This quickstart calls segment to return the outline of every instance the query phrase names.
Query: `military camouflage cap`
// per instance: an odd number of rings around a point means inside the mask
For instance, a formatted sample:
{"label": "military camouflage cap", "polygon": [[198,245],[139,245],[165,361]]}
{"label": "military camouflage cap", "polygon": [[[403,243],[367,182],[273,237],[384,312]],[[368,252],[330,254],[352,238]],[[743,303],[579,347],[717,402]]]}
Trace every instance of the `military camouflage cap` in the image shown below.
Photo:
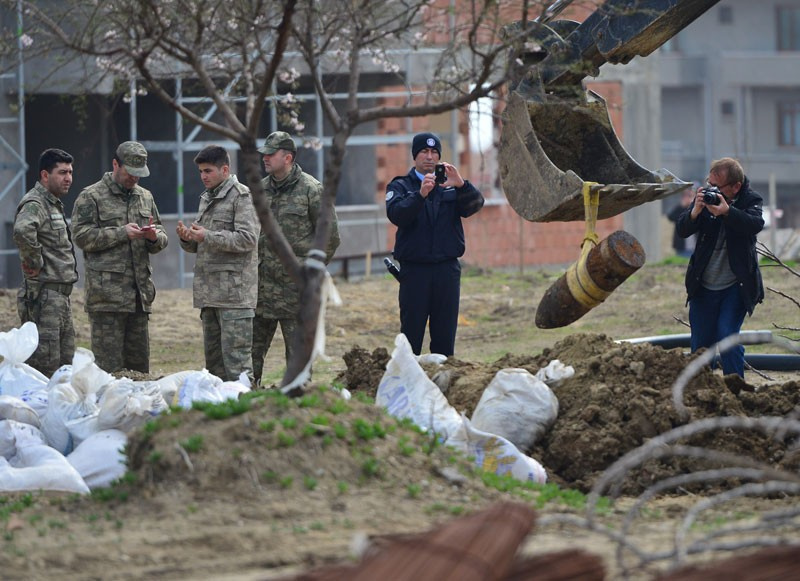
{"label": "military camouflage cap", "polygon": [[147,160],[147,152],[143,145],[134,141],[126,141],[119,145],[116,151],[116,156],[121,162],[127,172],[131,175],[137,177],[147,177],[150,173],[146,164]]}
{"label": "military camouflage cap", "polygon": [[281,131],[277,131],[270,134],[267,138],[264,144],[258,151],[263,154],[273,154],[280,149],[286,150],[292,152],[296,152],[297,150],[295,142],[288,133]]}

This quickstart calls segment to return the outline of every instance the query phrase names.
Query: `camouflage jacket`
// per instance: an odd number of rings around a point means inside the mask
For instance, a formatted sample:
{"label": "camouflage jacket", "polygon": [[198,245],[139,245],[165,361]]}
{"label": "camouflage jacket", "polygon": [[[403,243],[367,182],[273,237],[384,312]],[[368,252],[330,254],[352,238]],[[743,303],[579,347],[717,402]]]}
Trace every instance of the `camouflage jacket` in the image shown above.
{"label": "camouflage jacket", "polygon": [[[149,191],[137,185],[129,193],[113,180],[111,172],[107,172],[101,180],[83,190],[78,197],[73,208],[72,222],[75,244],[84,251],[86,289],[85,308],[86,312],[134,312],[136,308],[136,295],[138,290],[144,311],[150,313],[156,290],[153,281],[149,255],[159,252],[167,246],[168,240],[152,195]],[[144,239],[128,240],[125,224],[132,223],[144,226],[149,224],[151,217],[157,232],[157,240],[153,242]]]}
{"label": "camouflage jacket", "polygon": [[193,294],[193,304],[195,308],[213,307],[220,308],[255,308],[257,295],[257,244],[260,228],[249,189],[232,175],[213,190],[202,192],[196,222],[206,229],[205,239],[201,243],[180,240],[181,247],[188,252],[197,253],[194,269]]}
{"label": "camouflage jacket", "polygon": [[[262,185],[273,213],[295,255],[301,260],[305,259],[312,245],[320,209],[322,184],[312,176],[303,172],[300,166],[295,163],[289,174],[283,181],[278,182],[270,175],[262,180]],[[259,239],[258,296],[257,315],[269,318],[287,318],[296,316],[299,306],[299,290],[278,258],[268,247],[266,237],[262,234]],[[334,211],[329,242],[326,252],[326,263],[330,261],[340,242],[337,217]]]}
{"label": "camouflage jacket", "polygon": [[39,275],[30,279],[39,282],[74,283],[78,280],[76,261],[70,229],[66,220],[63,202],[38,182],[18,203],[13,230],[13,239],[19,250],[22,263],[32,270],[40,269]]}

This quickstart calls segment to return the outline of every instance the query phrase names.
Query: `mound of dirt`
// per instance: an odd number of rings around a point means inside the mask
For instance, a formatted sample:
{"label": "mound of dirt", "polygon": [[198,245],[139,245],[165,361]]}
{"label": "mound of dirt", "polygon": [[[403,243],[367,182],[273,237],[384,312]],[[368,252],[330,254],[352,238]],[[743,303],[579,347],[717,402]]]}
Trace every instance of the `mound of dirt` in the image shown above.
{"label": "mound of dirt", "polygon": [[[500,369],[516,367],[535,373],[555,358],[574,368],[575,374],[552,388],[559,401],[559,415],[553,426],[528,454],[543,463],[552,482],[584,491],[590,490],[600,473],[621,457],[653,437],[684,424],[673,407],[671,386],[692,358],[678,349],[667,350],[650,344],[617,343],[603,334],[574,334],[546,349],[538,357],[506,356],[491,364],[470,363],[451,358],[442,365],[425,365],[426,374],[442,389],[451,405],[471,416],[486,386]],[[721,416],[785,416],[800,404],[800,393],[795,382],[757,389],[735,376],[724,377],[706,368],[690,381],[684,392],[691,420]],[[787,454],[787,445],[756,432],[723,430],[706,432],[681,443],[734,453],[779,467],[790,468],[800,465],[800,455]],[[658,461],[652,460],[633,472],[622,486],[623,494],[638,494],[654,482],[669,476],[710,467],[706,460],[672,456]],[[385,366],[385,357],[361,357],[358,362],[374,378]],[[366,392],[373,396],[379,380],[367,386]],[[364,383],[348,387],[358,390],[364,388]]]}
{"label": "mound of dirt", "polygon": [[347,490],[369,485],[399,497],[420,494],[452,503],[478,486],[486,494],[479,480],[471,481],[472,465],[465,459],[456,460],[450,452],[410,425],[396,421],[375,405],[355,399],[347,401],[335,390],[313,387],[302,398],[294,401],[274,390],[260,391],[229,405],[230,414],[210,405],[208,414],[188,412],[159,416],[144,429],[131,435],[128,447],[129,468],[136,476],[137,495],[154,496],[184,488],[199,496],[213,496],[224,490],[232,498],[250,497],[257,491],[280,498],[303,489],[308,496],[292,510],[310,513],[330,510],[330,498],[344,511]]}

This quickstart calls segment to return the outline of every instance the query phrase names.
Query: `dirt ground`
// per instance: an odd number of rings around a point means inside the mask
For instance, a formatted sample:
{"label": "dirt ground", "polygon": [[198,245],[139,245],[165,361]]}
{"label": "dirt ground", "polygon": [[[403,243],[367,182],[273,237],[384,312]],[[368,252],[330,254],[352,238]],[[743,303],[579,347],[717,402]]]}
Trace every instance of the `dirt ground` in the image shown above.
{"label": "dirt ground", "polygon": [[[641,493],[664,478],[719,466],[695,457],[670,455],[640,463],[618,484],[623,496],[595,515],[594,527],[575,520],[584,516],[584,496],[613,462],[665,431],[684,424],[672,405],[672,384],[690,360],[683,349],[614,342],[619,339],[687,332],[681,265],[646,265],[601,305],[567,328],[542,331],[533,326],[538,301],[561,272],[540,270],[519,274],[467,271],[463,280],[460,324],[455,356],[440,367],[426,366],[456,409],[470,415],[487,384],[499,368],[524,368],[534,372],[554,358],[575,368],[575,375],[553,388],[559,402],[559,419],[528,454],[542,463],[556,487],[499,491],[429,437],[389,418],[371,403],[399,331],[395,281],[387,277],[337,284],[344,306],[328,310],[327,360],[314,365],[314,388],[298,402],[266,391],[229,417],[215,420],[198,411],[165,415],[129,438],[129,479],[110,491],[87,498],[51,493],[0,495],[0,568],[2,579],[269,579],[352,558],[353,547],[367,536],[415,532],[508,498],[540,506],[540,523],[521,549],[527,554],[579,547],[604,557],[610,579],[619,577],[623,565],[635,567],[631,577],[646,580],[671,564],[665,558],[641,567],[646,555],[673,549],[678,528],[696,506],[737,485],[730,478],[683,483],[649,500],[626,530],[626,516]],[[693,420],[719,416],[785,416],[797,412],[800,398],[796,372],[748,372],[745,383],[705,369],[688,383],[684,399]],[[152,379],[173,371],[202,368],[202,337],[189,290],[159,291],[151,321]],[[724,451],[797,474],[800,458],[791,437],[767,438],[754,431],[710,430],[682,443]],[[767,513],[796,507],[796,498],[777,493],[744,498],[703,511],[687,536],[722,535],[725,527],[745,529]],[[798,327],[798,305],[770,290],[766,300],[744,324],[750,330]],[[766,287],[800,298],[800,280],[782,270],[764,269]],[[266,363],[265,383],[280,381],[284,346],[277,337]],[[16,326],[12,291],[0,291],[0,331]],[[79,292],[73,297],[79,344],[88,346],[88,328]],[[800,542],[795,525],[774,524],[768,534],[783,541]],[[632,550],[621,563],[608,531],[623,532]],[[346,387],[355,395],[348,403],[324,386],[332,383]],[[754,530],[733,534],[737,543],[768,533]],[[748,352],[783,353],[768,345],[748,348]],[[698,559],[720,559],[725,552],[703,552]]]}

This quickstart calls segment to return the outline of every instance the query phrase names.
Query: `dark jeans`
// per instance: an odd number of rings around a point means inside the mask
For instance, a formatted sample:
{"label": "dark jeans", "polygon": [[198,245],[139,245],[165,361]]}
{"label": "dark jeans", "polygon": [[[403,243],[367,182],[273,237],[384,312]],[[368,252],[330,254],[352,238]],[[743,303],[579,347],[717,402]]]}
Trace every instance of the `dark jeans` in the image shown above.
{"label": "dark jeans", "polygon": [[[703,288],[689,301],[689,319],[691,327],[691,351],[695,352],[700,348],[709,347],[729,336],[739,333],[747,311],[741,297],[739,284],[735,284],[723,290],[714,291]],[[744,378],[744,358],[745,348],[741,345],[736,345],[720,355],[723,373],[728,374],[736,373]]]}
{"label": "dark jeans", "polygon": [[401,332],[405,334],[415,354],[420,355],[426,326],[429,322],[430,342],[430,352],[449,356],[453,356],[459,311],[461,266],[457,258],[437,263],[421,263],[401,262],[399,298],[401,325]]}

